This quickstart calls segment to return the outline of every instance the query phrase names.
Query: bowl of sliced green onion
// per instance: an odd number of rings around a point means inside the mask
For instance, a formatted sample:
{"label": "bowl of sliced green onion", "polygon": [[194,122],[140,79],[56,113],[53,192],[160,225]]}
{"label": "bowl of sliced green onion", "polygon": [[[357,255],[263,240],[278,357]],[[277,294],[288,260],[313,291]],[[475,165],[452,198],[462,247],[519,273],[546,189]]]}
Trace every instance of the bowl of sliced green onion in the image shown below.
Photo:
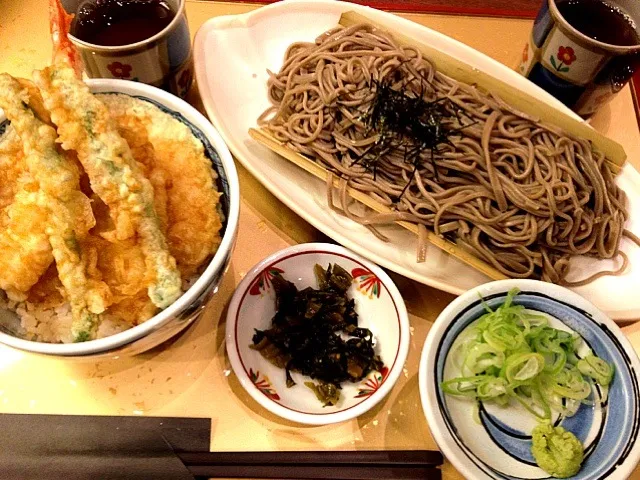
{"label": "bowl of sliced green onion", "polygon": [[639,383],[640,361],[619,327],[585,299],[563,287],[533,280],[504,280],[486,284],[469,291],[454,300],[440,315],[429,332],[422,354],[419,375],[422,406],[434,438],[445,455],[466,478],[508,479],[571,478],[580,479],[627,478],[640,460],[640,394]]}

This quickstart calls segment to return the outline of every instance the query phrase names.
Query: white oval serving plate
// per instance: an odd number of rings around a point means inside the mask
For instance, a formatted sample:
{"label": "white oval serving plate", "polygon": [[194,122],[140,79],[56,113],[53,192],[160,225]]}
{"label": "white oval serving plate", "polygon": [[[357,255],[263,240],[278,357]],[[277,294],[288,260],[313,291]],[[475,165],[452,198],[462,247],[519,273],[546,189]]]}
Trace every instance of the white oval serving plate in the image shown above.
{"label": "white oval serving plate", "polygon": [[[393,30],[430,44],[442,51],[547,102],[550,106],[571,114],[559,101],[506,66],[467,46],[442,34],[395,15],[350,3],[327,0],[297,0],[276,3],[243,15],[216,17],[205,22],[196,35],[194,50],[196,77],[206,111],[234,155],[266,188],[304,219],[336,241],[386,268],[425,284],[456,294],[490,281],[488,277],[433,246],[428,247],[427,262],[416,264],[416,236],[396,225],[380,229],[392,240],[390,244],[380,241],[365,228],[331,211],[327,205],[324,183],[251,139],[247,129],[256,126],[256,118],[269,106],[266,87],[268,78],[267,69],[278,71],[286,49],[294,41],[313,41],[320,33],[337,26],[341,13],[351,10],[362,13]],[[614,319],[640,318],[640,296],[635,293],[635,285],[640,284],[640,251],[624,238],[622,248],[628,253],[631,266],[623,276],[602,278],[586,286],[574,289]],[[628,163],[616,180],[629,196],[630,218],[628,226],[636,234],[640,233],[640,174]],[[572,261],[572,271],[577,279],[596,269],[611,269],[613,262],[577,258]]]}

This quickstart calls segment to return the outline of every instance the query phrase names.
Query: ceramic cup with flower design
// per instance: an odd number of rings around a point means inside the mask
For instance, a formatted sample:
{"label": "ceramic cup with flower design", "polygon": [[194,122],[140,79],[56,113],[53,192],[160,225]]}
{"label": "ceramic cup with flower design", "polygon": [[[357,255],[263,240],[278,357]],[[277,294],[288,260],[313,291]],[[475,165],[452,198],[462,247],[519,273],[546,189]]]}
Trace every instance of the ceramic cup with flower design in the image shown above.
{"label": "ceramic cup with flower design", "polygon": [[520,73],[556,97],[583,117],[590,116],[624,87],[640,64],[640,35],[635,24],[640,23],[640,2],[635,0],[548,0],[544,1],[535,21],[529,41],[525,46],[519,68]]}
{"label": "ceramic cup with flower design", "polygon": [[[123,45],[101,45],[83,40],[73,35],[78,27],[77,23],[82,14],[95,10],[98,6],[103,7],[110,0],[62,0],[62,4],[69,13],[77,14],[71,29],[70,39],[80,52],[87,76],[91,78],[115,78],[136,81],[159,87],[182,98],[186,96],[192,84],[193,76],[193,63],[189,30],[185,13],[185,0],[161,0],[170,10],[170,19],[165,27],[143,40]],[[142,0],[125,0],[111,3],[116,4],[139,2]]]}

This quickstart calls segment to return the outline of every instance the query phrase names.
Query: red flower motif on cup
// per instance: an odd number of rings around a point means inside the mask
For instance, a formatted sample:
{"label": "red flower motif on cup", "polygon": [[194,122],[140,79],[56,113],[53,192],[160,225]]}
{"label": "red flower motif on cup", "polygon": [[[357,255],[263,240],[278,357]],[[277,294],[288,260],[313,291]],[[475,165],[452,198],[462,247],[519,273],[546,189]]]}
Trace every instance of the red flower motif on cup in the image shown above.
{"label": "red flower motif on cup", "polygon": [[124,64],[116,61],[108,65],[107,67],[113,76],[117,78],[129,78],[131,75],[132,66],[128,64]]}
{"label": "red flower motif on cup", "polygon": [[575,61],[576,61],[577,57],[573,48],[568,46],[559,46],[557,54],[557,58],[552,54],[549,59],[551,64],[556,71],[564,73],[569,72],[570,68],[569,66]]}
{"label": "red flower motif on cup", "polygon": [[557,54],[558,60],[568,66],[572,64],[576,60],[576,56],[573,48],[571,47],[560,46]]}

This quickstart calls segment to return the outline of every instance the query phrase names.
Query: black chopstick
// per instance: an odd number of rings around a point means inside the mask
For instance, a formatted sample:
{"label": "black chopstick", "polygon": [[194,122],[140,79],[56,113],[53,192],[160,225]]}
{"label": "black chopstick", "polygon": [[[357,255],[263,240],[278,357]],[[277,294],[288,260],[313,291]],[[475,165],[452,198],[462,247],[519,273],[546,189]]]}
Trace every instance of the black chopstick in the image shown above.
{"label": "black chopstick", "polygon": [[177,454],[185,465],[228,465],[233,464],[256,465],[341,465],[345,464],[354,465],[371,465],[422,466],[432,467],[443,464],[443,456],[439,451],[417,450],[355,451],[281,451],[273,452],[269,451],[255,452],[181,452]]}
{"label": "black chopstick", "polygon": [[441,479],[441,473],[436,467],[444,462],[442,455],[439,451],[416,450],[392,450],[390,451],[291,451],[269,452],[179,452],[177,455],[194,476],[214,478],[229,477],[239,478],[320,479]]}
{"label": "black chopstick", "polygon": [[382,466],[370,466],[360,465],[356,466],[340,465],[322,466],[316,465],[208,465],[206,466],[189,466],[185,467],[197,478],[231,478],[274,479],[287,480],[292,479],[301,480],[305,479],[322,480],[441,480],[441,471],[436,467],[404,467]]}

